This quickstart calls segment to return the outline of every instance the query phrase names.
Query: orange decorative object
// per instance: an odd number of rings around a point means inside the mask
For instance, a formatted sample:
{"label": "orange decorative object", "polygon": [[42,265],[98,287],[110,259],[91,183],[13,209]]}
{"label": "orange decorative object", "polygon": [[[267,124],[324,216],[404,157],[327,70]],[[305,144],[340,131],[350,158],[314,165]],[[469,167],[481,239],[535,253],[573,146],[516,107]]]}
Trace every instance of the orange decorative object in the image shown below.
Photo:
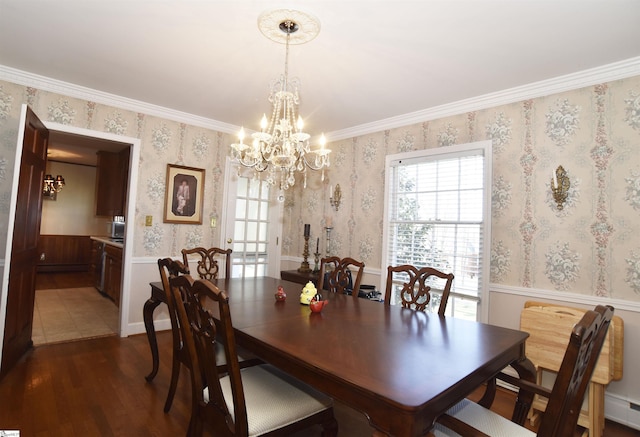
{"label": "orange decorative object", "polygon": [[323,307],[329,302],[325,300],[323,301],[311,301],[309,305],[312,312],[317,313],[321,312],[323,308]]}

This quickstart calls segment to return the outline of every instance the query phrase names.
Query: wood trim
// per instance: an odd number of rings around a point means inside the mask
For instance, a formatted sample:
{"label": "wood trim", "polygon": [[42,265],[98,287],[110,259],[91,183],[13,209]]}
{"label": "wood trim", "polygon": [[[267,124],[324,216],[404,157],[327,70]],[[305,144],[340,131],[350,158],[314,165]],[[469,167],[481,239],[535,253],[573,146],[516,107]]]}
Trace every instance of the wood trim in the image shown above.
{"label": "wood trim", "polygon": [[40,235],[38,243],[38,252],[39,260],[37,266],[37,272],[88,271],[91,258],[91,241],[89,236],[77,235]]}

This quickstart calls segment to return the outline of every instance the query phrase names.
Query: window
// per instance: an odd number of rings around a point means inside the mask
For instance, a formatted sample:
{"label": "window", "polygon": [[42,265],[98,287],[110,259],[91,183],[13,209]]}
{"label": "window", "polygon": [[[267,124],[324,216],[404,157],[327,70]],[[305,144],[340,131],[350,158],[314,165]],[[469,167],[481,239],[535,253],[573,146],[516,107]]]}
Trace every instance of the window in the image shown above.
{"label": "window", "polygon": [[[485,314],[479,314],[479,304],[488,283],[488,248],[490,221],[491,141],[485,141],[476,143],[387,156],[386,169],[386,192],[382,271],[386,272],[387,265],[411,264],[419,268],[430,266],[442,271],[454,273],[455,277],[447,308],[447,315],[474,320],[487,318]],[[429,284],[435,293],[430,305],[430,310],[437,311],[443,284],[436,282]],[[398,296],[392,296],[392,305],[397,300]]]}

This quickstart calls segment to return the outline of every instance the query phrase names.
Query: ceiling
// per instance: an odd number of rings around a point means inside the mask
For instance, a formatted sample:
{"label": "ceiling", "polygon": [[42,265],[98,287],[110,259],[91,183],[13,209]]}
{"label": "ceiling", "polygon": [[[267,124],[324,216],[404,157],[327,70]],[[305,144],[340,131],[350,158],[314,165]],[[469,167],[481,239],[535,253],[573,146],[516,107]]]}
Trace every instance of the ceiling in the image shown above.
{"label": "ceiling", "polygon": [[293,1],[99,0],[0,0],[0,65],[220,122],[232,133],[240,126],[257,130],[262,113],[269,112],[268,85],[284,71],[285,47],[266,38],[258,28],[257,19],[264,10],[294,8],[313,15],[320,21],[320,35],[305,44],[290,46],[289,75],[301,79],[301,113],[309,134],[332,133],[561,76],[640,56],[640,2],[636,0],[502,0],[445,0],[399,1],[391,0]]}
{"label": "ceiling", "polygon": [[49,141],[47,157],[48,161],[54,161],[82,165],[97,166],[97,157],[96,152],[101,151],[114,152],[116,153],[131,145],[127,144],[93,137],[89,139],[84,136],[58,131],[51,131]]}

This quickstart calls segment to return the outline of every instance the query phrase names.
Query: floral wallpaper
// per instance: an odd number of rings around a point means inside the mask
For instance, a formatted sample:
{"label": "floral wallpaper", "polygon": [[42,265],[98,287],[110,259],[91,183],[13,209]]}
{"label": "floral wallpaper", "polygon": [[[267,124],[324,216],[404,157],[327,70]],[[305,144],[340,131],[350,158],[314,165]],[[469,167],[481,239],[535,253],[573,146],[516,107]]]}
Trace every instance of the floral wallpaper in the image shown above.
{"label": "floral wallpaper", "polygon": [[[490,139],[493,143],[491,282],[505,285],[553,290],[636,301],[640,301],[640,216],[640,76],[444,118],[338,141],[327,146],[333,150],[331,168],[322,191],[323,201],[318,203],[318,192],[309,190],[299,190],[289,194],[288,208],[291,219],[285,223],[287,235],[301,235],[302,223],[312,223],[312,234],[322,236],[327,219],[332,222],[331,241],[332,253],[362,260],[371,269],[383,269],[381,257],[385,155]],[[571,183],[564,209],[558,209],[551,193],[552,174],[560,164],[567,170]],[[343,192],[343,204],[337,212],[329,207],[328,186],[340,184]],[[302,252],[302,238],[294,239],[285,248],[284,255],[299,256]]]}
{"label": "floral wallpaper", "polygon": [[[209,228],[209,217],[218,215],[222,208],[222,189],[221,182],[229,139],[224,134],[211,130],[117,108],[0,81],[0,229],[7,227],[11,185],[6,182],[11,182],[21,104],[26,102],[42,120],[141,139],[141,152],[138,177],[136,217],[127,217],[128,222],[136,227],[134,256],[162,256],[179,254],[182,247],[201,245],[210,246],[217,245],[219,241],[219,228]],[[205,201],[202,226],[167,224],[162,223],[166,177],[166,167],[168,163],[205,169]],[[153,227],[144,227],[144,219],[148,214],[153,216]],[[4,234],[0,233],[0,244],[3,249],[6,243]]]}
{"label": "floral wallpaper", "polygon": [[[640,182],[640,76],[616,81],[359,136],[331,143],[331,165],[324,182],[311,173],[306,191],[298,184],[287,193],[284,206],[283,257],[301,258],[303,223],[311,223],[311,241],[320,238],[320,252],[327,253],[326,224],[331,220],[330,253],[360,259],[372,270],[381,269],[382,218],[383,214],[385,157],[396,153],[490,139],[493,143],[491,279],[494,283],[640,301]],[[223,171],[231,136],[212,130],[136,112],[0,81],[0,228],[7,226],[12,173],[20,105],[27,102],[42,119],[69,125],[138,138],[142,141],[135,217],[127,219],[136,227],[134,257],[161,256],[179,253],[180,247],[217,244],[219,228],[209,228],[208,218],[222,215]],[[167,163],[205,168],[205,201],[203,226],[164,224],[162,218]],[[558,210],[549,190],[554,169],[562,164],[572,182],[564,209]],[[329,185],[342,188],[342,204],[337,212],[329,207]],[[143,226],[146,214],[155,217],[152,227]],[[4,235],[0,235],[0,248],[5,246]]]}

